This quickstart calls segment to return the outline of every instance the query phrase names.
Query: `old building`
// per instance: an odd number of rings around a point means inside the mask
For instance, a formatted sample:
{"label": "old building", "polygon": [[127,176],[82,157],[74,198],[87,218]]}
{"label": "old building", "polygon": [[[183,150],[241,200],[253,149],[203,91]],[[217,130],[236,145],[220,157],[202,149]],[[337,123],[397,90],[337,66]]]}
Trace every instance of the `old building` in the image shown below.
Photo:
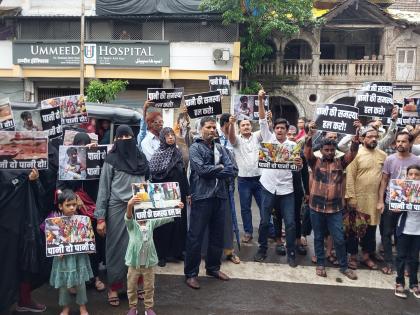
{"label": "old building", "polygon": [[[208,76],[218,74],[227,75],[230,80],[239,81],[240,48],[237,25],[222,25],[220,15],[202,12],[199,8],[200,1],[171,0],[161,1],[138,1],[134,6],[132,1],[127,5],[107,0],[85,0],[85,68],[84,73],[86,84],[91,79],[125,79],[130,82],[126,91],[120,94],[116,102],[136,107],[143,103],[146,97],[146,89],[150,87],[185,87],[185,94],[205,91],[209,89]],[[0,8],[3,17],[0,22],[0,92],[0,98],[7,97],[15,100],[36,101],[51,97],[79,93],[79,84],[81,73],[79,68],[81,28],[81,0],[2,0]],[[227,111],[230,105],[230,97],[224,97],[223,104]]]}
{"label": "old building", "polygon": [[276,48],[273,57],[259,66],[255,78],[261,81],[270,95],[270,101],[274,116],[284,116],[294,123],[299,115],[311,117],[315,106],[320,103],[331,103],[354,104],[354,94],[364,81],[393,81],[395,88],[394,99],[398,101],[405,97],[420,97],[420,3],[415,0],[344,0],[332,1],[320,0],[314,2],[314,14],[325,21],[321,27],[302,30],[292,38],[285,38],[276,33],[272,38],[272,46]]}

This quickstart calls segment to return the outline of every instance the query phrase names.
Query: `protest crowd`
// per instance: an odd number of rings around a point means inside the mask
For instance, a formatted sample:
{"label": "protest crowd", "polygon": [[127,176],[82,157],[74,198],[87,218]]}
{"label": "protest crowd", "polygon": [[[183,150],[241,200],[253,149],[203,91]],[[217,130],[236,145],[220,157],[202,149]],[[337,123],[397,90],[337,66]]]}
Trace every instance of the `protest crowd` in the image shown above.
{"label": "protest crowd", "polygon": [[[105,292],[108,306],[128,308],[128,315],[136,315],[142,302],[147,315],[154,315],[155,267],[165,268],[167,263],[184,262],[185,285],[193,289],[200,289],[199,270],[201,259],[205,259],[206,275],[225,282],[231,279],[221,269],[223,259],[241,265],[239,245],[257,241],[259,246],[254,255],[254,262],[265,262],[272,239],[277,254],[285,256],[291,269],[297,267],[300,255],[308,255],[308,240],[313,237],[315,255],[311,257],[317,277],[327,277],[327,266],[336,266],[344,277],[357,282],[359,265],[395,278],[394,295],[407,299],[409,289],[416,298],[420,298],[417,274],[420,243],[420,124],[401,124],[398,106],[382,97],[382,110],[363,105],[366,113],[383,117],[366,120],[362,126],[360,108],[333,104],[318,106],[313,121],[302,117],[294,123],[273,115],[265,106],[266,93],[262,88],[257,95],[258,107],[255,112],[246,106],[247,97],[242,97],[236,113],[223,113],[214,104],[220,104],[220,92],[210,92],[182,97],[183,90],[169,92],[170,108],[181,102],[180,116],[173,127],[164,127],[162,112],[152,109],[160,97],[151,97],[145,103],[137,135],[129,125],[119,125],[114,132],[90,119],[69,118],[63,124],[63,132],[73,131],[72,143],[63,145],[63,137],[56,137],[57,126],[42,126],[55,120],[55,112],[44,108],[45,120],[33,121],[34,114],[25,112],[13,115],[22,119],[22,129],[34,135],[53,128],[54,132],[46,136],[47,161],[23,162],[15,158],[14,149],[0,147],[0,164],[11,166],[0,169],[0,252],[8,254],[0,264],[0,311],[15,305],[17,312],[44,312],[47,306],[32,298],[31,292],[46,283],[57,289],[61,315],[68,315],[74,298],[82,315],[96,314],[87,303],[86,286]],[[4,128],[0,133],[0,143],[7,133],[19,144],[19,132]],[[253,198],[259,210],[259,217],[253,217],[251,209]],[[243,226],[239,231],[236,213],[241,215]],[[128,295],[128,303],[118,295],[124,291]],[[361,102],[373,100],[362,93]],[[99,270],[106,266],[106,279]],[[235,193],[239,193],[239,204],[234,200]],[[377,233],[382,241],[377,245]],[[164,102],[156,108],[167,107]]]}

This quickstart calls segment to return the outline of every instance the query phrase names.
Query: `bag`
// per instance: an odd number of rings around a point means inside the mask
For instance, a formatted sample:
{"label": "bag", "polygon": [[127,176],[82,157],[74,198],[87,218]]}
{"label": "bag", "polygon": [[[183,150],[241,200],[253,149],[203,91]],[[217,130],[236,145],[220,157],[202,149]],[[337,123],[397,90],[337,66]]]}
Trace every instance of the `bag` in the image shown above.
{"label": "bag", "polygon": [[370,215],[357,211],[357,209],[349,205],[347,205],[343,216],[343,220],[344,230],[346,237],[350,236],[352,234],[356,235],[357,238],[361,238],[365,236],[367,228],[371,221]]}

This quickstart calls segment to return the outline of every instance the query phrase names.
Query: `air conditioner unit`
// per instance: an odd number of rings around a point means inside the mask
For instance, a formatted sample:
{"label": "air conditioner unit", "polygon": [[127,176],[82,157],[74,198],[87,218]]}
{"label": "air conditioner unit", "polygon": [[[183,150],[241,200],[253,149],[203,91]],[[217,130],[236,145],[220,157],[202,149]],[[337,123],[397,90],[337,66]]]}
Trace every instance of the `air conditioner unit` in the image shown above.
{"label": "air conditioner unit", "polygon": [[215,62],[218,61],[224,61],[226,62],[230,60],[230,51],[229,49],[225,49],[221,48],[223,49],[214,49],[213,52],[213,59]]}

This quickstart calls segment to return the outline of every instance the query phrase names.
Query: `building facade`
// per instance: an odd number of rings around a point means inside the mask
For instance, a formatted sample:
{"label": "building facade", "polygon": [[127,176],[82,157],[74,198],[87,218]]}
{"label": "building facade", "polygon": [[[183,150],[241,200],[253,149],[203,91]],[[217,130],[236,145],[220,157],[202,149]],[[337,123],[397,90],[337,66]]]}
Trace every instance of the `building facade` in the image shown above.
{"label": "building facade", "polygon": [[[220,15],[201,12],[198,6],[201,1],[149,1],[154,5],[147,5],[147,1],[138,1],[138,5],[122,8],[108,0],[85,0],[85,66],[84,75],[86,84],[92,79],[122,79],[130,81],[127,90],[119,95],[116,103],[124,104],[134,107],[140,107],[146,99],[146,89],[160,87],[184,87],[186,94],[209,91],[208,75],[225,75],[232,81],[239,81],[240,50],[237,25],[222,25]],[[66,0],[55,1],[49,0],[3,0],[0,6],[0,11],[4,17],[0,26],[0,97],[8,97],[13,100],[38,101],[46,98],[79,93],[80,68],[81,8],[82,1]],[[230,97],[224,97],[223,104],[225,110],[229,110]]]}
{"label": "building facade", "polygon": [[299,116],[312,117],[316,105],[323,103],[337,103],[353,105],[356,91],[366,81],[390,81],[394,83],[394,99],[399,102],[405,97],[420,97],[420,3],[415,0],[352,0],[330,1],[314,1],[314,14],[324,21],[321,27],[302,30],[292,38],[285,38],[279,34],[273,34],[272,45],[275,50],[272,57],[259,66],[254,78],[260,81],[269,93],[271,106],[275,117],[284,116],[294,123]]}

